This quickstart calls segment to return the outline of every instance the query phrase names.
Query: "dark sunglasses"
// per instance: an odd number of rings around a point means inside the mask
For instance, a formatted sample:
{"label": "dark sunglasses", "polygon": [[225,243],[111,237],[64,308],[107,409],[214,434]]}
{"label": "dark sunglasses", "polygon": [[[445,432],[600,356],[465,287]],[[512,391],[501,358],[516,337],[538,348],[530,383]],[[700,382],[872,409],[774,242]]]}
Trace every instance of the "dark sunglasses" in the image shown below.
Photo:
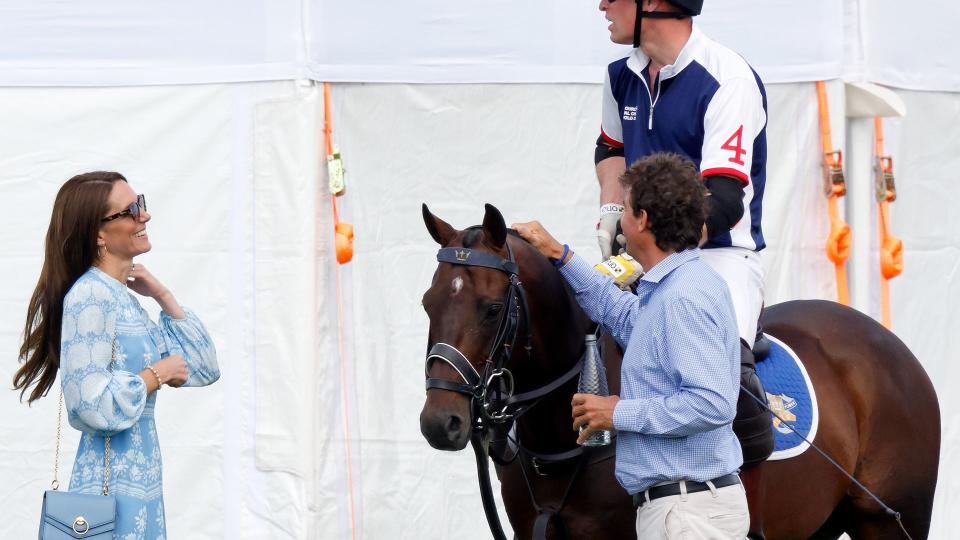
{"label": "dark sunglasses", "polygon": [[101,221],[106,222],[112,221],[126,216],[130,216],[136,220],[140,217],[141,210],[145,212],[147,208],[144,195],[139,194],[135,203],[130,204],[125,210],[116,213],[103,218]]}

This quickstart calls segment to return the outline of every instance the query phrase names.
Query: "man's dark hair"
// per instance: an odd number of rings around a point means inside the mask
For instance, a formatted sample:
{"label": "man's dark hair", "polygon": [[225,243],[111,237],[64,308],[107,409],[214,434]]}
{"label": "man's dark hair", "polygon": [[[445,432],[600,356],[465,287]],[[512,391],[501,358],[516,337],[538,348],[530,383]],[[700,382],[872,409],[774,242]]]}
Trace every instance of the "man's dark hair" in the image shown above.
{"label": "man's dark hair", "polygon": [[656,153],[636,161],[620,178],[620,183],[627,191],[627,196],[635,216],[639,217],[640,211],[647,211],[649,228],[654,236],[657,247],[665,251],[681,251],[698,246],[707,214],[706,190],[699,172],[693,163],[680,155],[669,153]]}

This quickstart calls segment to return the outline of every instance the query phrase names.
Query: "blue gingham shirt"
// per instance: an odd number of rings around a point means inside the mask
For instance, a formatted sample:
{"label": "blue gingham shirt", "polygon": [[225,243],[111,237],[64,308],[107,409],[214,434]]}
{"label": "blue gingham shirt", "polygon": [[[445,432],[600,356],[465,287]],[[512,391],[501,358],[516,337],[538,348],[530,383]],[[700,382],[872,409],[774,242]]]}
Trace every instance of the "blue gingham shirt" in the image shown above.
{"label": "blue gingham shirt", "polygon": [[722,278],[700,259],[698,248],[670,254],[651,268],[638,282],[636,294],[618,289],[610,278],[595,271],[589,263],[575,255],[560,270],[576,294],[577,301],[591,319],[601,324],[625,349],[621,371],[621,398],[615,408],[613,422],[617,431],[616,478],[630,494],[640,492],[660,482],[682,480],[706,481],[736,471],[742,463],[741,448],[732,428],[739,388],[739,335],[729,292]]}

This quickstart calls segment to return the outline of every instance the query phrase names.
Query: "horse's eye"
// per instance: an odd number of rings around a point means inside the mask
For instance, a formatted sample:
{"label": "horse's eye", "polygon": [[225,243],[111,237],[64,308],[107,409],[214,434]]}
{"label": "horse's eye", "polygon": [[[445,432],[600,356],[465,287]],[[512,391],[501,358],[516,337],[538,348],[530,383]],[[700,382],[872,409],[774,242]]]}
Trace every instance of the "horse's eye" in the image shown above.
{"label": "horse's eye", "polygon": [[487,308],[486,315],[486,319],[493,319],[498,317],[503,308],[503,304],[499,303],[489,305]]}

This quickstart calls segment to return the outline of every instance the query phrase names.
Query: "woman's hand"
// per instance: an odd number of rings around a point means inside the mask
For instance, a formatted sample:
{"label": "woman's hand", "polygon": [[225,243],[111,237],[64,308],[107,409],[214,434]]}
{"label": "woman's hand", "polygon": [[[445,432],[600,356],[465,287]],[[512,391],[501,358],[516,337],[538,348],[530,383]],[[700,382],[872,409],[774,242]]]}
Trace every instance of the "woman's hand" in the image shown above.
{"label": "woman's hand", "polygon": [[175,319],[183,319],[187,316],[171,292],[164,286],[142,264],[132,264],[131,272],[128,275],[127,286],[135,292],[141,295],[154,298],[158,303],[163,311]]}
{"label": "woman's hand", "polygon": [[189,373],[186,363],[182,355],[177,354],[173,354],[151,365],[157,372],[165,384],[172,387],[178,387],[186,383]]}
{"label": "woman's hand", "polygon": [[538,220],[526,223],[516,223],[511,226],[520,236],[545,256],[551,259],[557,259],[563,255],[563,246],[546,231]]}
{"label": "woman's hand", "polygon": [[150,272],[143,264],[138,264],[134,263],[128,275],[127,284],[128,288],[141,295],[157,299],[169,293],[169,290],[155,277]]}

